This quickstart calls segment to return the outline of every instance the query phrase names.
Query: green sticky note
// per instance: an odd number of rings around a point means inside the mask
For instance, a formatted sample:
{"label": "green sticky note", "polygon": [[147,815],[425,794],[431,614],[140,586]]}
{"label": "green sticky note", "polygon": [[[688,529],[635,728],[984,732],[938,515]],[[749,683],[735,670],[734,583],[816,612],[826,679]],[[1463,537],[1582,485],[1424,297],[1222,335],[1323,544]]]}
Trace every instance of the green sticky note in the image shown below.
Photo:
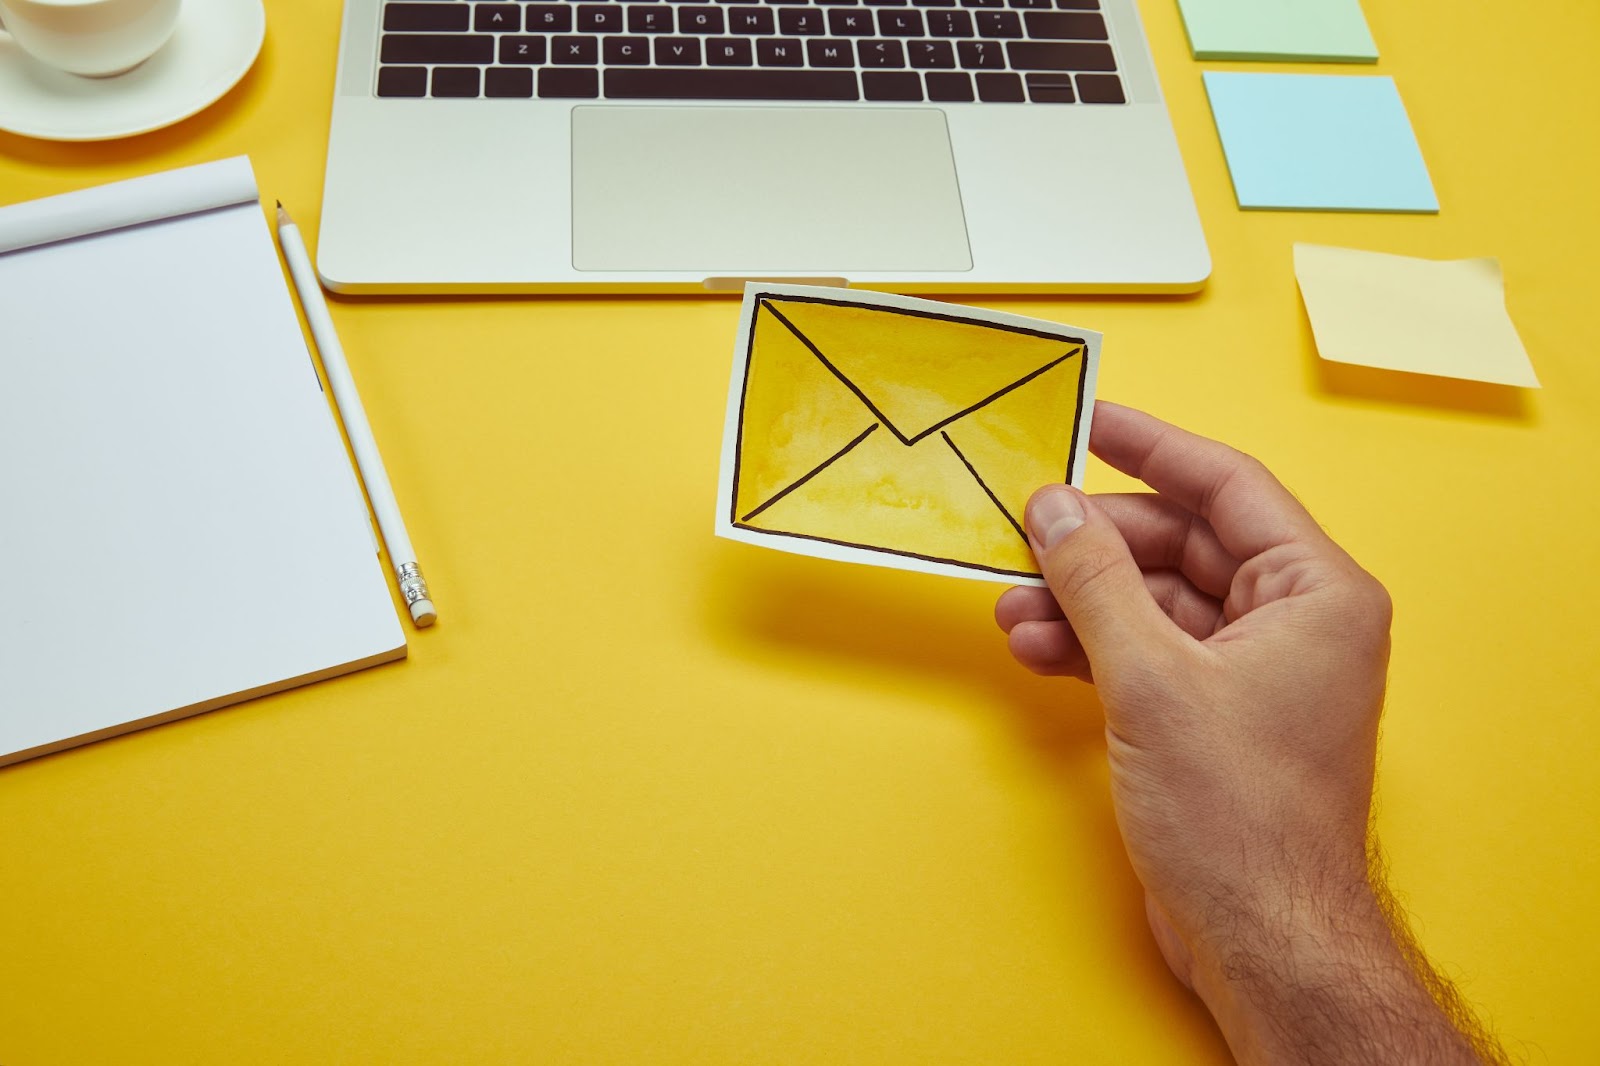
{"label": "green sticky note", "polygon": [[1375,62],[1379,55],[1358,0],[1178,0],[1194,56],[1203,60],[1301,60],[1342,62]]}

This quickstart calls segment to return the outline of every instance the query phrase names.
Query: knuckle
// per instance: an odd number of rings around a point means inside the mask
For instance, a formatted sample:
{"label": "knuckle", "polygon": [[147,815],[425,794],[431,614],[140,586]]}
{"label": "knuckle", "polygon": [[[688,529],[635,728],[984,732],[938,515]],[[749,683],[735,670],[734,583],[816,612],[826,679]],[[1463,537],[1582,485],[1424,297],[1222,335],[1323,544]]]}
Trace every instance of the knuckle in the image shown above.
{"label": "knuckle", "polygon": [[1082,602],[1114,579],[1122,558],[1111,546],[1097,544],[1074,552],[1069,558],[1057,558],[1052,585],[1069,602]]}
{"label": "knuckle", "polygon": [[1253,484],[1265,481],[1277,481],[1276,477],[1265,463],[1254,455],[1230,447],[1231,473],[1245,484]]}
{"label": "knuckle", "polygon": [[1368,573],[1365,583],[1365,598],[1367,602],[1368,613],[1386,629],[1392,623],[1394,612],[1394,605],[1392,597],[1384,585]]}
{"label": "knuckle", "polygon": [[1230,448],[1233,454],[1233,458],[1241,473],[1251,477],[1272,476],[1270,471],[1266,464],[1257,457],[1234,448]]}
{"label": "knuckle", "polygon": [[1394,610],[1392,598],[1383,584],[1369,573],[1357,567],[1351,579],[1343,584],[1342,605],[1347,624],[1355,631],[1368,634],[1374,641],[1386,641],[1392,623]]}

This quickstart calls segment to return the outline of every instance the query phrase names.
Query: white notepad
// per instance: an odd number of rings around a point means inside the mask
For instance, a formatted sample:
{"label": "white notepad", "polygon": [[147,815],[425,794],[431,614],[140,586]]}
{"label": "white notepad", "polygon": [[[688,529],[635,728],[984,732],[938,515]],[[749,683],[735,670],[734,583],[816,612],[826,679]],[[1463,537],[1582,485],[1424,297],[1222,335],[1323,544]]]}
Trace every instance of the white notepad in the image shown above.
{"label": "white notepad", "polygon": [[0,209],[0,766],[405,656],[406,642],[379,561],[367,510],[299,327],[246,158],[236,158]]}

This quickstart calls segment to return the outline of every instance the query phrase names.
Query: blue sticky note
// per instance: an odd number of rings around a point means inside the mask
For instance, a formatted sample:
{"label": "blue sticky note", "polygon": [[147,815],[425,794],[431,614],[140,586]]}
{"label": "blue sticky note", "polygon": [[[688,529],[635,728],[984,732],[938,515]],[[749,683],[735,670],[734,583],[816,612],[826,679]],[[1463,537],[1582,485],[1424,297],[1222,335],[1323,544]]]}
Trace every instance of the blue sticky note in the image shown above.
{"label": "blue sticky note", "polygon": [[1434,213],[1439,206],[1423,157],[1392,77],[1365,76],[1206,72],[1204,81],[1240,207],[1245,208]]}

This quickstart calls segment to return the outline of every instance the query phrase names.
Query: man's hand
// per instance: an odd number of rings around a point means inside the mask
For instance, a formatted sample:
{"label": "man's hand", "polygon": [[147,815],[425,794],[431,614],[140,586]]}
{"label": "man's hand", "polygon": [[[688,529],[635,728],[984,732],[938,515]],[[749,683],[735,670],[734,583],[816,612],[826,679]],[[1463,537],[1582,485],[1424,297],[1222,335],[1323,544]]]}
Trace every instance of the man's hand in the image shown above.
{"label": "man's hand", "polygon": [[1089,497],[1065,485],[1047,486],[1030,499],[1024,524],[1050,588],[1013,588],[1001,597],[995,612],[1017,660],[1037,673],[1071,675],[1096,684],[1105,710],[1113,800],[1127,852],[1144,887],[1152,929],[1171,968],[1206,1001],[1240,1061],[1472,1061],[1495,1054],[1492,1043],[1460,1031],[1435,1000],[1459,1016],[1459,1004],[1411,946],[1369,874],[1369,824],[1377,736],[1389,651],[1390,601],[1383,587],[1331,540],[1292,495],[1255,459],[1130,409],[1102,402],[1096,408],[1090,448],[1108,464],[1147,483],[1156,493]]}

